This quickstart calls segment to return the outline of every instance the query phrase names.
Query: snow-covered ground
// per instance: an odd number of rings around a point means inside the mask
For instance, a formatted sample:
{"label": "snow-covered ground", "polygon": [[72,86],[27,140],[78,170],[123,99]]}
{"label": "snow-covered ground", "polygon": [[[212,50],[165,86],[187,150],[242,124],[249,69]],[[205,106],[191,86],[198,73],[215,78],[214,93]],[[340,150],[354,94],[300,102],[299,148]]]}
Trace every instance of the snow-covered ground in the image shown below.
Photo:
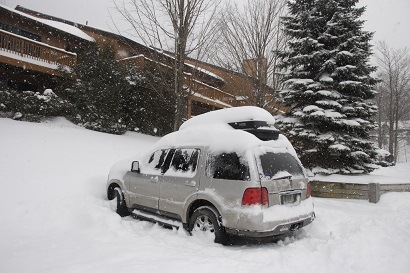
{"label": "snow-covered ground", "polygon": [[[317,218],[311,225],[296,233],[294,237],[286,238],[275,243],[230,246],[226,247],[208,242],[202,238],[188,237],[184,231],[169,230],[148,222],[136,220],[130,217],[122,218],[115,213],[115,204],[105,199],[105,184],[109,169],[114,162],[146,150],[158,139],[134,133],[118,136],[89,131],[75,126],[60,118],[50,122],[40,124],[21,122],[0,118],[0,184],[3,192],[0,201],[0,273],[21,273],[134,272],[316,272],[386,272],[405,273],[410,272],[410,193],[392,193],[383,195],[380,202],[376,204],[355,200],[314,199]],[[410,164],[402,165],[400,171],[410,178]],[[386,176],[399,171],[393,169],[384,169]]]}
{"label": "snow-covered ground", "polygon": [[331,175],[317,175],[310,180],[316,180],[332,182],[341,182],[350,183],[367,184],[371,183],[390,184],[405,184],[410,183],[410,162],[405,163],[399,163],[395,166],[384,168],[382,167],[376,170],[369,174],[363,175],[356,175],[352,176],[348,175],[339,175],[335,174]]}

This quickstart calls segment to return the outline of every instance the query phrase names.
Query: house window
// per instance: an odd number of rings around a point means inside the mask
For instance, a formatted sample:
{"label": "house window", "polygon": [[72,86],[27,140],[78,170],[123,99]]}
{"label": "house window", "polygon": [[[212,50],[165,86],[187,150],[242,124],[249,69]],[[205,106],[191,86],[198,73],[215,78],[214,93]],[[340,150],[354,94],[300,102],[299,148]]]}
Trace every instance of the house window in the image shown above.
{"label": "house window", "polygon": [[13,26],[0,22],[0,29],[17,35],[22,36],[35,41],[41,42],[41,36],[38,35],[21,29],[14,26]]}

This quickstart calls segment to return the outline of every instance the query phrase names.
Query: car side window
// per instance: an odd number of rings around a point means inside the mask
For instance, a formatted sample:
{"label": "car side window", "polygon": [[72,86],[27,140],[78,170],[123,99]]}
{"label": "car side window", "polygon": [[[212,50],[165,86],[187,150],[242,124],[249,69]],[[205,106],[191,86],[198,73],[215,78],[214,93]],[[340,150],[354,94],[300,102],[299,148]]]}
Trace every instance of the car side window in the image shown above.
{"label": "car side window", "polygon": [[216,155],[211,155],[208,157],[207,168],[206,172],[208,177],[211,177],[216,179],[239,180],[249,180],[249,167],[240,158],[236,153],[223,153]]}
{"label": "car side window", "polygon": [[175,149],[162,149],[164,150],[159,150],[154,152],[150,157],[148,161],[148,172],[159,173],[164,174],[169,168],[171,160],[175,152]]}
{"label": "car side window", "polygon": [[170,170],[168,173],[171,174],[171,170],[172,171],[174,175],[178,176],[182,175],[185,176],[193,176],[195,173],[197,168],[198,158],[199,158],[200,150],[196,148],[183,148],[181,149],[176,149],[171,163]]}

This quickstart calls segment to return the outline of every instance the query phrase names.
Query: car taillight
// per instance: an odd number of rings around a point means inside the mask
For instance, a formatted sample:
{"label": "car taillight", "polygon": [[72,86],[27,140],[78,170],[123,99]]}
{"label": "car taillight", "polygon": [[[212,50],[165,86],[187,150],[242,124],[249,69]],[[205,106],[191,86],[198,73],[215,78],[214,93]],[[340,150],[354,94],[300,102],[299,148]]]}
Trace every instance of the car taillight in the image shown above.
{"label": "car taillight", "polygon": [[307,183],[306,192],[306,198],[309,198],[311,195],[311,187],[310,183]]}
{"label": "car taillight", "polygon": [[259,188],[247,188],[243,194],[242,205],[257,205],[255,204],[263,205],[267,205],[269,204],[268,197],[268,192],[267,188],[263,187],[262,188],[258,187]]}

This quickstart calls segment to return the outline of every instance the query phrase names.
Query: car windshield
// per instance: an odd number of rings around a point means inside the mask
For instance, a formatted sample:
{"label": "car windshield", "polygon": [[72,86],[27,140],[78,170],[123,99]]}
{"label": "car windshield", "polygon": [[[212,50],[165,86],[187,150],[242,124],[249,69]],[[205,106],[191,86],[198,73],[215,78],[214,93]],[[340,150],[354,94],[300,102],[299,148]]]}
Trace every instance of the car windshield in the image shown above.
{"label": "car windshield", "polygon": [[264,178],[271,179],[279,179],[289,177],[297,177],[304,176],[303,168],[296,159],[296,158],[289,153],[285,152],[267,152],[260,154],[259,159],[260,157],[260,162]]}

